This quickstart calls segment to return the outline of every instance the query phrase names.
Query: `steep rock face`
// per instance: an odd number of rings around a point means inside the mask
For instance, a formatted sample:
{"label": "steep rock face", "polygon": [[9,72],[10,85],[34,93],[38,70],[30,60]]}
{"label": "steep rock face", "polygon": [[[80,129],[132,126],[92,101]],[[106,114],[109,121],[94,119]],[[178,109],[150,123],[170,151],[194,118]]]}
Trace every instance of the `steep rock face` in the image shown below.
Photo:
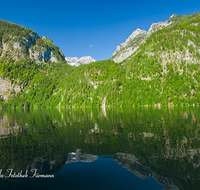
{"label": "steep rock face", "polygon": [[121,62],[127,58],[135,52],[139,47],[147,38],[149,36],[153,33],[160,29],[162,29],[170,25],[179,19],[179,16],[174,14],[175,15],[172,15],[168,21],[163,22],[153,23],[149,29],[148,32],[144,30],[139,29],[139,28],[134,31],[128,38],[125,42],[118,46],[117,47],[117,48],[113,53],[111,57],[111,58],[113,61],[118,63]]}
{"label": "steep rock face", "polygon": [[24,27],[6,21],[0,20],[0,58],[7,59],[11,58],[11,57],[16,60],[23,58],[29,58],[29,57],[37,62],[43,61],[44,62],[48,62],[48,61],[52,62],[63,61],[64,59],[64,55],[62,51],[54,44],[53,45],[53,41],[43,36],[41,37],[36,33],[33,31]]}
{"label": "steep rock face", "polygon": [[[170,25],[171,24],[173,23],[171,22],[170,21],[169,19],[168,21],[155,23],[152,24],[148,31],[148,35],[150,35],[154,32],[155,32],[160,29],[162,29]],[[172,15],[170,18],[174,17],[176,15]]]}
{"label": "steep rock face", "polygon": [[1,79],[0,77],[0,97],[5,100],[9,99],[7,98],[13,95],[14,94],[16,94],[22,90],[22,88],[20,86],[12,84],[8,80],[4,79]]}
{"label": "steep rock face", "polygon": [[144,40],[147,36],[148,32],[140,29],[138,29],[134,31],[125,42],[126,43],[122,43],[119,47],[118,45],[117,48],[113,53],[111,58],[113,61],[118,63],[123,61],[123,60],[127,58],[131,55],[137,50],[139,46]]}
{"label": "steep rock face", "polygon": [[[35,38],[35,40],[31,41],[25,38],[26,37],[21,37],[21,40],[20,38],[12,37],[6,42],[3,42],[2,45],[2,52],[1,57],[4,58],[12,56],[15,60],[26,57],[29,57],[37,62],[43,61],[44,62],[50,61],[51,62],[57,62],[58,60],[55,56],[56,54],[53,48],[45,47],[43,47],[43,44],[37,44],[37,41],[39,37],[38,35],[38,38]],[[18,42],[15,41],[17,40]]]}
{"label": "steep rock face", "polygon": [[35,60],[37,61],[35,62],[41,62],[39,61],[46,62],[48,61],[53,62],[58,62],[58,59],[54,56],[53,52],[48,49],[42,47],[40,50],[32,49],[33,50],[29,49],[29,53],[30,57],[31,58]]}
{"label": "steep rock face", "polygon": [[79,60],[78,57],[66,57],[65,59],[69,65],[73,66],[77,66],[85,64],[87,64],[97,61],[90,56],[83,56],[85,57],[81,57]]}
{"label": "steep rock face", "polygon": [[[51,62],[64,61],[64,55],[62,51],[53,43],[53,41],[43,36],[40,37],[37,33],[31,30],[16,24],[11,23],[6,21],[0,20],[0,60],[6,63],[10,58],[15,61],[21,59],[31,59],[37,62]],[[7,78],[1,79],[2,75],[0,72],[0,98],[6,101],[10,97],[14,96],[23,90],[25,86],[23,87],[12,84]]]}

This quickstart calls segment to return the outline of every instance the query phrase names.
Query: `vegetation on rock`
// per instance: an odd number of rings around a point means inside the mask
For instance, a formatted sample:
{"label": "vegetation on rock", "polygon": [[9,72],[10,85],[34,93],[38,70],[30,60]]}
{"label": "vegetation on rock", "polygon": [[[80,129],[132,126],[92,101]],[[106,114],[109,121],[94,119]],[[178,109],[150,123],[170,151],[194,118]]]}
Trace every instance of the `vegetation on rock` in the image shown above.
{"label": "vegetation on rock", "polygon": [[29,58],[37,62],[41,61],[46,62],[51,61],[49,62],[58,61],[64,61],[65,59],[63,52],[54,44],[53,45],[53,41],[45,37],[41,37],[36,34],[37,33],[30,29],[26,28],[16,24],[1,20],[0,21],[0,54],[1,58],[3,58],[7,60],[11,58],[15,60],[21,59],[23,58],[27,59]]}
{"label": "vegetation on rock", "polygon": [[[200,98],[200,15],[197,13],[189,16],[175,16],[169,19],[179,18],[176,23],[165,28],[152,33],[133,55],[120,63],[116,63],[111,60],[98,61],[87,65],[82,65],[78,67],[71,66],[64,62],[42,62],[36,63],[30,58],[20,59],[16,61],[11,58],[9,60],[2,57],[0,64],[0,74],[3,78],[7,78],[13,83],[24,86],[23,91],[9,98],[7,101],[1,100],[0,105],[8,107],[77,107],[97,107],[102,105],[102,101],[106,96],[106,106],[128,106],[151,105],[188,105],[199,104]],[[46,38],[40,38],[49,48],[52,41]]]}

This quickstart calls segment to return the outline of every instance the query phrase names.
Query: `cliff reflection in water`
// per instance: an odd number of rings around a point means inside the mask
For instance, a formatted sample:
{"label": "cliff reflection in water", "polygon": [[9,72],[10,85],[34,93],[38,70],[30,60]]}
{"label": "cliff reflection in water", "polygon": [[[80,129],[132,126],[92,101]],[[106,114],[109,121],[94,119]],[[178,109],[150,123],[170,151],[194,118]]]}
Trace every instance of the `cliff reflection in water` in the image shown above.
{"label": "cliff reflection in water", "polygon": [[98,156],[107,155],[111,155],[114,161],[126,168],[136,176],[142,179],[147,178],[154,178],[160,184],[164,185],[166,189],[200,189],[200,116],[198,107],[177,107],[171,108],[163,107],[159,109],[157,108],[106,108],[106,114],[100,109],[44,109],[22,110],[0,110],[0,168],[3,172],[10,168],[17,172],[23,170],[38,169],[39,174],[54,174],[62,170],[64,165],[74,162],[92,162],[98,159]]}

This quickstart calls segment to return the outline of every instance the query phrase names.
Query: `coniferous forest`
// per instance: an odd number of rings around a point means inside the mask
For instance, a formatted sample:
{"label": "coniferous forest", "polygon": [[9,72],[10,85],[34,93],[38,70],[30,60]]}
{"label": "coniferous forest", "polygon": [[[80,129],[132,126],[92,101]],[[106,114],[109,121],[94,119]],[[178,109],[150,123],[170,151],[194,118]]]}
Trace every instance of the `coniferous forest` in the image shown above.
{"label": "coniferous forest", "polygon": [[[1,93],[0,107],[23,107],[27,108],[50,107],[98,107],[102,105],[102,101],[106,98],[105,106],[137,106],[170,105],[199,105],[200,99],[200,14],[196,13],[191,15],[179,17],[178,21],[171,25],[163,29],[158,30],[150,35],[140,46],[135,53],[120,63],[116,63],[110,59],[91,63],[92,64],[81,65],[77,67],[68,65],[64,59],[62,51],[48,38],[41,38],[33,31],[24,27],[4,21],[0,21],[0,80],[9,81],[13,87],[18,86],[21,90],[18,92],[9,89],[6,93],[8,97],[6,100]],[[40,61],[35,61],[33,57],[29,56],[27,49],[28,45],[23,42],[23,37],[31,42],[30,49],[35,52],[38,48],[52,51],[57,61],[57,62],[47,59],[43,59]],[[22,43],[21,48],[15,49],[9,44],[18,43]],[[34,34],[38,37],[31,38],[29,34]],[[7,44],[7,48],[5,52],[5,44]]]}

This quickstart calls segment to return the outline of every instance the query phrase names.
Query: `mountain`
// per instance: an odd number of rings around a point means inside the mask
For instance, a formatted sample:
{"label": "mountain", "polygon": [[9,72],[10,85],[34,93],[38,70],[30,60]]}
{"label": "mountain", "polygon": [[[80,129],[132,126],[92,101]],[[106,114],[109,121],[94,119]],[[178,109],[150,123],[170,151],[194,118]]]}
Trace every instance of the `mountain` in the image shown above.
{"label": "mountain", "polygon": [[66,62],[70,65],[73,66],[73,65],[78,66],[81,64],[77,64],[78,58],[79,57],[65,57]]}
{"label": "mountain", "polygon": [[[1,57],[0,62],[0,80],[5,82],[0,87],[0,93],[2,98],[0,101],[0,107],[98,107],[104,105],[103,107],[116,106],[149,106],[172,105],[199,105],[200,95],[200,14],[197,13],[189,15],[172,15],[169,20],[164,23],[153,24],[148,32],[136,30],[127,41],[131,48],[136,48],[136,51],[120,63],[116,63],[112,59],[101,61],[97,61],[90,64],[83,64],[77,67],[73,67],[65,62],[61,61],[55,62],[48,64],[44,62],[38,62],[33,59],[27,58],[15,60]],[[78,62],[78,58],[73,58],[72,62]],[[136,42],[139,42],[139,48]],[[134,42],[132,46],[130,42]],[[71,58],[67,58],[69,62]]]}
{"label": "mountain", "polygon": [[22,58],[34,60],[36,62],[46,62],[50,61],[51,62],[64,61],[64,55],[60,48],[58,48],[55,44],[54,45],[52,40],[48,38],[43,36],[39,36],[37,33],[32,30],[13,23],[1,20],[0,21],[0,57],[7,60],[11,58],[15,60],[21,59]]}
{"label": "mountain", "polygon": [[140,44],[145,40],[148,34],[148,32],[140,29],[138,29],[134,31],[125,42],[126,43],[122,43],[119,47],[118,45],[117,48],[113,53],[111,57],[112,60],[118,63],[121,62],[127,58],[131,55],[138,49]]}
{"label": "mountain", "polygon": [[90,56],[83,56],[85,57],[81,57],[79,60],[78,57],[66,57],[65,59],[69,65],[73,66],[77,66],[76,67],[80,65],[87,64],[97,61]]}
{"label": "mountain", "polygon": [[148,37],[153,33],[160,29],[162,29],[173,25],[174,24],[178,23],[183,20],[185,16],[183,15],[178,15],[172,14],[174,15],[170,16],[169,20],[168,20],[164,22],[153,23],[149,29],[148,32],[144,30],[139,29],[139,28],[134,31],[133,32],[128,38],[125,42],[118,46],[117,47],[117,48],[113,53],[111,57],[112,60],[118,63],[122,62],[124,60],[130,56],[138,49],[141,44],[145,42]]}

